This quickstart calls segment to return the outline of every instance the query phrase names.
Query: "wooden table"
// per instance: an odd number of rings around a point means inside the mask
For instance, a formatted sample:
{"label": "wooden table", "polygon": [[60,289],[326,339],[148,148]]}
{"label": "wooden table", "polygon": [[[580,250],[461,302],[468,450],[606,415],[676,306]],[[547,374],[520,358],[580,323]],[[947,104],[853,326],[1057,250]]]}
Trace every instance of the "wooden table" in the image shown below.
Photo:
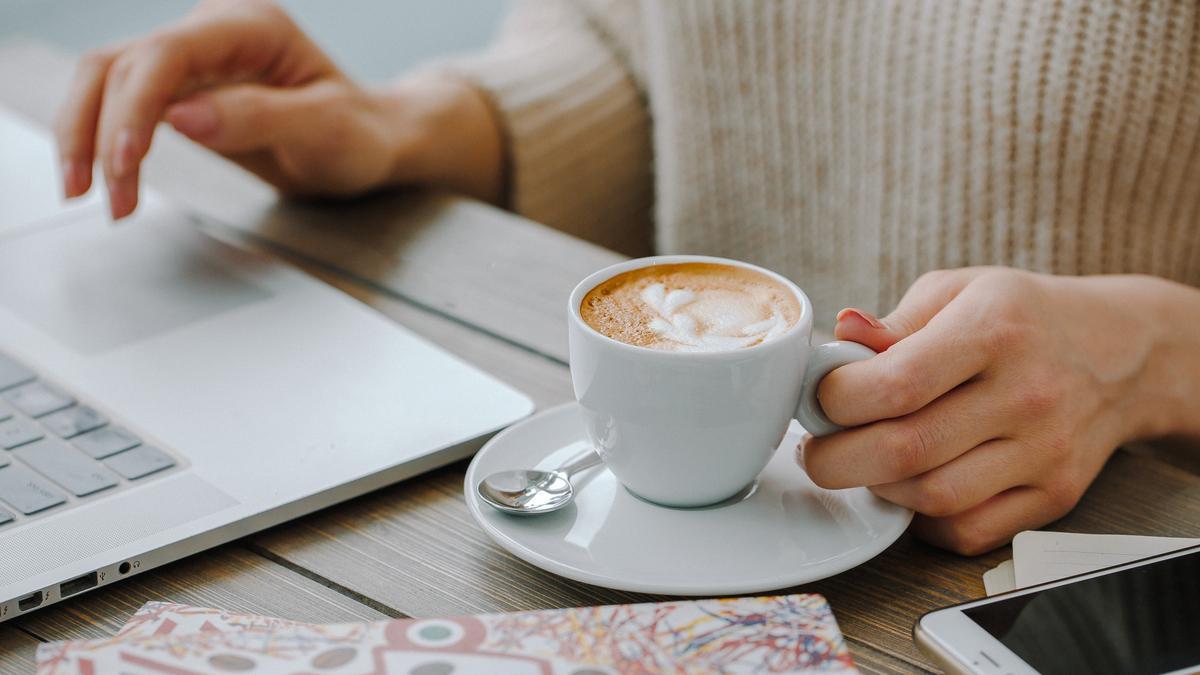
{"label": "wooden table", "polygon": [[[157,188],[224,223],[235,225],[258,245],[270,247],[304,269],[532,396],[542,408],[571,399],[566,349],[565,298],[577,279],[621,256],[488,207],[444,195],[389,195],[343,204],[280,205],[266,186],[167,133],[159,137],[144,175]],[[656,598],[573,583],[521,562],[491,543],[470,518],[461,495],[465,463],[459,463],[0,625],[0,673],[30,672],[38,642],[109,635],[145,601],[163,599],[318,622],[504,611],[651,600]],[[910,640],[911,624],[920,614],[935,607],[982,596],[981,573],[1012,554],[1008,547],[971,560],[935,549],[906,536],[874,560],[833,578],[789,590],[822,593],[830,600],[858,667],[867,672],[918,671],[932,667]],[[1067,531],[1200,536],[1200,476],[1147,453],[1118,452],[1076,510],[1052,528]],[[43,44],[10,41],[0,47],[0,101],[36,120],[49,120],[69,76],[71,59]]]}

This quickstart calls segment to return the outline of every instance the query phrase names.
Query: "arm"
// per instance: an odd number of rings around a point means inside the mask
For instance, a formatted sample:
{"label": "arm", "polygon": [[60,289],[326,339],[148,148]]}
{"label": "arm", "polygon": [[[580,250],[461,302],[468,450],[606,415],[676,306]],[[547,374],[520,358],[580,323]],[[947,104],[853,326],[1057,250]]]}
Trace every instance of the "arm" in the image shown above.
{"label": "arm", "polygon": [[91,188],[94,161],[102,168],[114,219],[124,217],[136,208],[140,165],[151,144],[157,122],[165,119],[183,134],[237,162],[288,194],[352,194],[404,181],[440,184],[485,198],[499,199],[502,161],[497,128],[481,95],[463,81],[414,78],[387,89],[368,90],[353,83],[277,6],[265,1],[207,0],[180,22],[140,39],[98,50],[83,59],[56,123],[65,194],[74,198]]}
{"label": "arm", "polygon": [[[590,81],[596,68],[607,70],[611,58],[568,6],[545,2],[521,12],[493,52],[458,69],[424,70],[389,86],[369,89],[353,83],[277,6],[262,0],[206,0],[180,23],[133,41],[93,52],[81,62],[71,91],[56,123],[66,195],[79,196],[91,188],[94,161],[102,168],[114,219],[126,216],[136,207],[140,163],[149,149],[156,124],[163,119],[191,139],[244,166],[287,194],[349,195],[398,184],[434,184],[494,202],[505,201],[505,164],[514,168],[512,203],[534,217],[593,225],[600,221],[627,223],[630,210],[618,208],[622,199],[646,211],[647,200],[637,201],[628,195],[648,195],[648,177],[637,190],[619,169],[599,173],[578,165],[591,160],[572,144],[536,142],[568,123],[582,135],[605,124],[622,105],[614,106],[607,90],[591,96],[571,96],[573,82]],[[547,83],[540,61],[564,44],[578,45],[574,67],[558,66],[556,79]],[[631,131],[627,142],[604,140],[615,147],[646,148],[646,139]],[[636,91],[625,77],[619,90],[636,100]],[[510,163],[505,158],[504,129],[515,157]],[[549,25],[530,24],[525,15],[542,17]],[[539,204],[554,204],[553,214]]]}
{"label": "arm", "polygon": [[1133,395],[1139,403],[1130,420],[1137,423],[1128,435],[1128,440],[1157,438],[1178,435],[1200,440],[1200,289],[1152,277],[1135,276],[1097,277],[1095,286],[1103,292],[1113,293],[1134,314],[1145,336]]}
{"label": "arm", "polygon": [[636,74],[639,23],[638,4],[629,0],[528,0],[517,4],[493,45],[483,54],[447,64],[443,68],[473,81],[489,98],[497,114],[505,141],[508,172],[507,204],[522,215],[633,255],[649,253],[653,177],[649,114]]}

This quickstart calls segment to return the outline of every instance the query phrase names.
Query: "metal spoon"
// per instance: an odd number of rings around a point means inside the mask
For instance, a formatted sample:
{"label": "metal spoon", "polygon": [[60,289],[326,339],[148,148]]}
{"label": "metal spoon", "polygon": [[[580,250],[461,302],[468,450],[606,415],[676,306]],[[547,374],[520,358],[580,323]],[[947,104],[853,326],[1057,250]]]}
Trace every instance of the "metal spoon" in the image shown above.
{"label": "metal spoon", "polygon": [[563,508],[572,502],[574,495],[571,479],[577,473],[602,463],[602,459],[593,449],[588,450],[572,458],[558,469],[549,471],[529,470],[512,470],[493,473],[482,480],[477,487],[478,494],[486,503],[503,512],[516,515],[535,515],[547,513]]}

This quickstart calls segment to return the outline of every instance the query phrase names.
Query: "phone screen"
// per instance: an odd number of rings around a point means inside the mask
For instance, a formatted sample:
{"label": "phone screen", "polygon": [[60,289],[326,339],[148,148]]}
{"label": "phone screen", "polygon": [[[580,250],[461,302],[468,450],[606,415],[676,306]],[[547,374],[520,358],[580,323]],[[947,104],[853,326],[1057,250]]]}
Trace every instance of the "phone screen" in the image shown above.
{"label": "phone screen", "polygon": [[963,610],[964,614],[1041,673],[1162,673],[1200,665],[1200,551],[1156,562]]}

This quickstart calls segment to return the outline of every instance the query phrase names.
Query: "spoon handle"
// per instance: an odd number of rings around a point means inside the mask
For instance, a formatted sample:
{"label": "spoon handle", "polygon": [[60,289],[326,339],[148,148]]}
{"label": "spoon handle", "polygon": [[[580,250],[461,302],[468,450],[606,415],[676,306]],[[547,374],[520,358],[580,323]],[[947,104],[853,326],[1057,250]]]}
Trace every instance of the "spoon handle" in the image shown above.
{"label": "spoon handle", "polygon": [[576,473],[602,463],[602,459],[594,449],[590,448],[573,457],[561,466],[558,471],[563,473],[567,476],[568,480]]}

